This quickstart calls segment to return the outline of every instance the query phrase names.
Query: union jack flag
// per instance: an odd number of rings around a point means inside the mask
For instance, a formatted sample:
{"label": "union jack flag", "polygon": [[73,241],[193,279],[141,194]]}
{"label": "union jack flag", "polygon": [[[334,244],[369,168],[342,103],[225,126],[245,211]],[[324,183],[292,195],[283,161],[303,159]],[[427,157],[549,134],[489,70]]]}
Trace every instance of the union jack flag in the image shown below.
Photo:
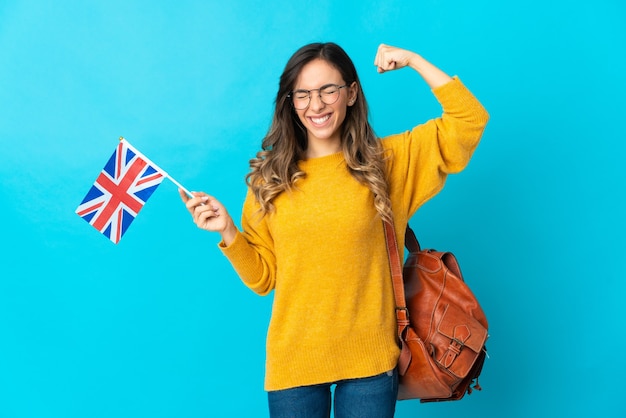
{"label": "union jack flag", "polygon": [[122,140],[85,197],[76,210],[77,214],[112,241],[117,244],[148,199],[167,175],[166,173],[131,146],[126,141]]}

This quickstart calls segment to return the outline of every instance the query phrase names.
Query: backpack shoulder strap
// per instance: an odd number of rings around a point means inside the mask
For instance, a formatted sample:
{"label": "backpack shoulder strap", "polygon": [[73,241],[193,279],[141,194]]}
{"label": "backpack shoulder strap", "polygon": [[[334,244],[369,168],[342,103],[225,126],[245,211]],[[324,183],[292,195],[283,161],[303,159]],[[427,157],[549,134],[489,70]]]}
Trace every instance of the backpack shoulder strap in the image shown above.
{"label": "backpack shoulder strap", "polygon": [[400,375],[404,375],[411,360],[411,352],[404,339],[405,332],[409,325],[409,315],[406,303],[402,273],[402,264],[396,238],[394,227],[392,223],[384,221],[384,227],[388,254],[392,278],[393,289],[396,308],[396,315],[398,331],[398,336],[401,343],[401,351],[398,363]]}

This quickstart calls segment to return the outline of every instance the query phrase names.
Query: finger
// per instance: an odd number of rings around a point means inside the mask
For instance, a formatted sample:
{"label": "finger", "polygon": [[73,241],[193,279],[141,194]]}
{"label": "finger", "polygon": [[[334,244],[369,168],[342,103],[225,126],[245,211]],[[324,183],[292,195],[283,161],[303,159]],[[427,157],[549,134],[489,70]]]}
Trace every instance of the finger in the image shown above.
{"label": "finger", "polygon": [[191,208],[192,209],[194,214],[198,215],[202,213],[209,212],[216,214],[219,212],[219,206],[218,206],[214,204],[209,204],[208,200],[209,198],[205,196],[200,198],[200,203]]}
{"label": "finger", "polygon": [[397,63],[395,60],[391,59],[389,59],[384,67],[386,71],[390,71],[396,69]]}
{"label": "finger", "polygon": [[384,44],[380,44],[378,52],[375,60],[375,64],[379,73],[383,73],[387,71],[391,71],[397,69],[398,65],[394,52],[397,49]]}
{"label": "finger", "polygon": [[387,71],[391,71],[396,69],[397,67],[397,63],[395,60],[389,59],[387,61],[383,61],[382,60],[381,65],[378,66],[377,70],[379,73],[383,73]]}
{"label": "finger", "polygon": [[194,217],[194,219],[197,225],[203,227],[208,227],[212,222],[221,216],[212,209],[203,210],[198,212]]}
{"label": "finger", "polygon": [[189,210],[193,212],[197,207],[204,206],[209,199],[209,196],[204,196],[200,195],[193,198],[191,198],[186,202],[186,206]]}
{"label": "finger", "polygon": [[381,66],[382,59],[384,52],[383,52],[386,47],[386,45],[384,44],[380,44],[377,50],[374,61],[374,65],[380,68]]}
{"label": "finger", "polygon": [[184,203],[186,204],[190,199],[190,198],[185,191],[181,188],[179,188],[178,191],[181,198],[183,202]]}

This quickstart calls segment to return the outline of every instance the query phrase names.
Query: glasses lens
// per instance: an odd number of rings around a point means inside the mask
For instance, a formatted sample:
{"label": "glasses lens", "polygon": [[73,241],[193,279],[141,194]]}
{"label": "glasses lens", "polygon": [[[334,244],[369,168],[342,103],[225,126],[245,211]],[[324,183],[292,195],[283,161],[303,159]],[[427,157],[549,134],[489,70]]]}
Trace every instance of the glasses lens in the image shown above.
{"label": "glasses lens", "polygon": [[320,90],[320,95],[323,102],[328,105],[334,104],[338,100],[340,92],[339,86],[335,85],[331,85],[324,88]]}
{"label": "glasses lens", "polygon": [[292,97],[293,104],[295,109],[301,110],[306,108],[308,106],[310,98],[310,93],[307,91],[302,90],[298,90],[293,92]]}

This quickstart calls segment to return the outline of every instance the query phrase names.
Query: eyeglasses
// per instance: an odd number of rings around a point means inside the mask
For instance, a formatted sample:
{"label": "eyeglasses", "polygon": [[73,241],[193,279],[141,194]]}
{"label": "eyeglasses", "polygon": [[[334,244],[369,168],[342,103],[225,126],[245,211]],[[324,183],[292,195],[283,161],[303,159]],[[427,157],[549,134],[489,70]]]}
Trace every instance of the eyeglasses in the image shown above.
{"label": "eyeglasses", "polygon": [[306,109],[309,106],[312,92],[317,91],[322,102],[327,105],[331,105],[338,101],[340,94],[340,89],[347,87],[347,85],[340,86],[335,84],[329,84],[316,89],[307,90],[303,89],[296,90],[288,95],[291,99],[295,109],[300,110]]}

